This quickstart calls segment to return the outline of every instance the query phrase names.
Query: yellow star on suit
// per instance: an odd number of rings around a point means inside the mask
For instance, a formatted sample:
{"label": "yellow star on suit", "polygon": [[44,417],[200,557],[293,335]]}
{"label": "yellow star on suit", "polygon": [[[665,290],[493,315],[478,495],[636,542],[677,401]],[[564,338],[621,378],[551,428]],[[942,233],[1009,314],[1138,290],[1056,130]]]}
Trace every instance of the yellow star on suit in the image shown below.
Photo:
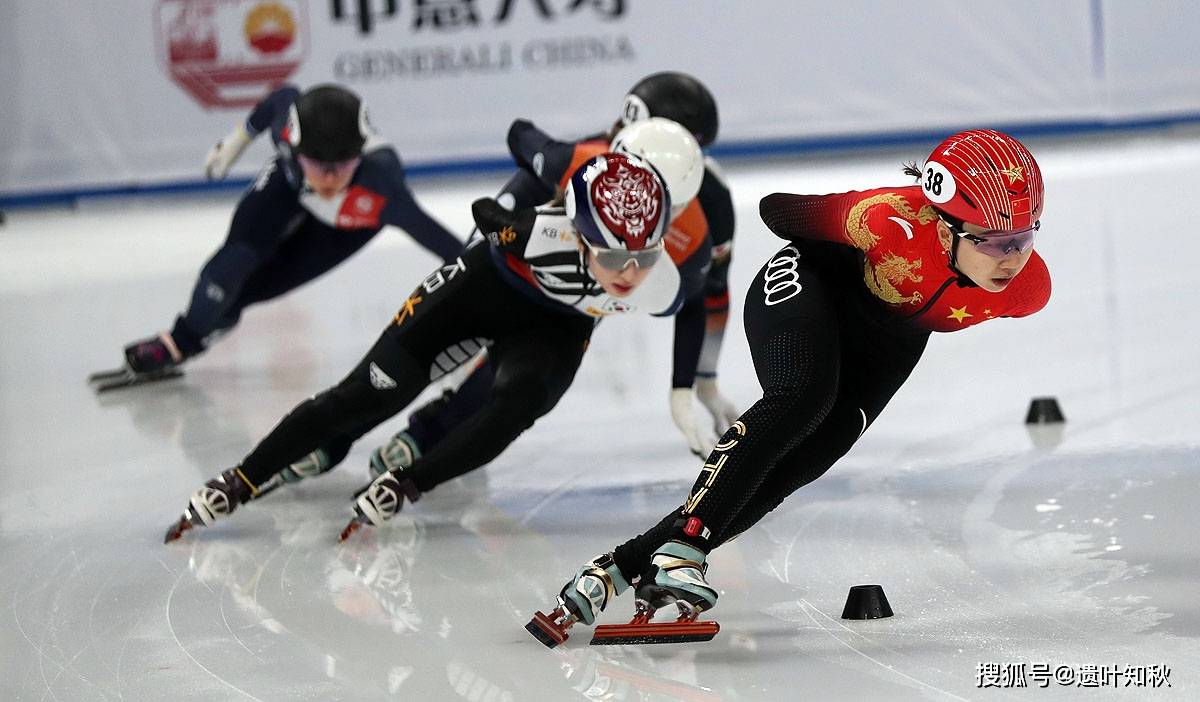
{"label": "yellow star on suit", "polygon": [[950,307],[950,313],[946,318],[952,318],[962,323],[966,318],[975,316],[966,311],[966,305],[960,308]]}

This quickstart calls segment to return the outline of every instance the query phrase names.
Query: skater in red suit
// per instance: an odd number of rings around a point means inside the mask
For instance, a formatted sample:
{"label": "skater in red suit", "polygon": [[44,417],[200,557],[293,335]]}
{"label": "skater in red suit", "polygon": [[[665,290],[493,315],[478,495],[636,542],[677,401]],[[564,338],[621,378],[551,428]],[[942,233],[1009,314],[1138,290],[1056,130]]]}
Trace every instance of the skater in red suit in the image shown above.
{"label": "skater in red suit", "polygon": [[[582,566],[561,591],[557,608],[549,617],[539,612],[527,629],[550,647],[564,640],[566,628],[578,620],[590,625],[612,599],[636,582],[637,614],[634,623],[596,632],[605,642],[703,640],[716,633],[715,623],[694,621],[697,614],[716,605],[717,592],[706,580],[706,554],[755,524],[796,490],[819,477],[845,454],[877,417],[914,368],[931,332],[951,332],[993,319],[1031,315],[1046,306],[1052,288],[1046,265],[1032,248],[1043,206],[1043,182],[1036,160],[1018,140],[993,130],[972,130],[954,134],[936,147],[922,166],[905,168],[920,184],[827,195],[771,194],[760,201],[760,215],[770,230],[788,243],[759,270],[746,295],[744,325],[763,396],[727,431],[707,459],[684,503],[646,532]],[[682,615],[677,624],[646,624],[655,609],[676,602]]]}

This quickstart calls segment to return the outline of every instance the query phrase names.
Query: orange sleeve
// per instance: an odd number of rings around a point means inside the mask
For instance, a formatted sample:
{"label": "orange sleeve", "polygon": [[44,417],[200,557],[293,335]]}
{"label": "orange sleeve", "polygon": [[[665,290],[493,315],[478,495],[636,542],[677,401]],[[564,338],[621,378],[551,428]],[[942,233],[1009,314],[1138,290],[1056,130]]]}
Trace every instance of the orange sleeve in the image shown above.
{"label": "orange sleeve", "polygon": [[693,199],[681,214],[673,220],[667,233],[665,247],[670,257],[677,267],[689,258],[697,251],[707,238],[708,228],[707,220],[697,199]]}
{"label": "orange sleeve", "polygon": [[574,152],[569,166],[561,176],[559,182],[559,187],[565,189],[575,171],[587,161],[595,156],[608,151],[608,143],[598,140],[582,141],[575,145]]}

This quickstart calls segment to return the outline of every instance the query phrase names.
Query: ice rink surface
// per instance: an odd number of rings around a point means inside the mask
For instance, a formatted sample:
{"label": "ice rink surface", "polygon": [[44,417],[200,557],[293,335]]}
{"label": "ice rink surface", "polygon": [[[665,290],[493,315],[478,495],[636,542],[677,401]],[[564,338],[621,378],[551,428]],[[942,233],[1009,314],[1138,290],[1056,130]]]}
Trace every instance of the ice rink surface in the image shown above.
{"label": "ice rink surface", "polygon": [[[95,397],[83,383],[87,373],[118,364],[123,343],[166,327],[186,302],[197,270],[222,239],[237,193],[191,198],[103,199],[70,210],[10,211],[0,239],[0,700],[687,700],[1197,699],[1200,695],[1200,480],[1200,276],[1194,205],[1200,195],[1200,137],[1189,133],[1139,134],[1067,142],[1030,141],[1045,170],[1048,199],[1038,246],[1055,279],[1051,304],[1040,314],[934,337],[911,379],[848,457],[745,535],[712,554],[709,577],[722,595],[711,615],[723,628],[709,644],[589,648],[584,626],[560,649],[546,650],[522,629],[582,562],[644,529],[682,501],[699,466],[668,419],[671,322],[647,319],[608,320],[600,328],[575,384],[560,405],[490,466],[433,491],[387,526],[337,546],[371,448],[404,423],[402,416],[366,437],[339,470],[250,504],[225,522],[164,547],[161,536],[196,486],[240,459],[293,404],[335,382],[352,367],[436,260],[391,230],[335,272],[281,300],[249,310],[236,330],[188,367],[184,379]],[[757,200],[771,191],[820,192],[904,184],[899,161],[924,156],[927,145],[886,153],[727,164],[739,216],[732,281],[735,303],[721,365],[722,386],[744,407],[758,397],[738,307],[752,273],[781,245],[757,219]],[[470,200],[499,187],[500,174],[487,178],[415,180],[417,197],[457,232],[468,230]],[[882,584],[897,615],[880,621],[839,619],[850,585]],[[1022,418],[1032,396],[1056,395],[1069,419],[1062,431],[1029,432]],[[627,594],[601,620],[623,623],[633,608]],[[1028,689],[1006,688],[1022,665]],[[1165,666],[1169,685],[1150,685]]]}

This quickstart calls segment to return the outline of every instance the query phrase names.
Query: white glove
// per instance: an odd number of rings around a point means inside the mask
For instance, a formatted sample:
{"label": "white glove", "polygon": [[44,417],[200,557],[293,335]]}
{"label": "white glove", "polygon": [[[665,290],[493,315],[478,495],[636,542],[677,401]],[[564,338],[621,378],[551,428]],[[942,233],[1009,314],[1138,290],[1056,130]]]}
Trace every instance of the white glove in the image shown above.
{"label": "white glove", "polygon": [[703,458],[707,456],[715,445],[715,440],[703,429],[698,425],[695,416],[693,399],[696,393],[690,388],[673,388],[670,393],[670,411],[673,422],[684,436],[692,453]]}
{"label": "white glove", "polygon": [[698,378],[695,384],[697,397],[712,416],[715,432],[718,437],[722,436],[731,425],[740,417],[740,413],[733,402],[721,394],[715,378]]}
{"label": "white glove", "polygon": [[252,138],[245,130],[244,125],[238,124],[232,131],[213,146],[206,156],[204,163],[204,170],[206,177],[210,180],[223,180],[232,166],[251,142]]}

